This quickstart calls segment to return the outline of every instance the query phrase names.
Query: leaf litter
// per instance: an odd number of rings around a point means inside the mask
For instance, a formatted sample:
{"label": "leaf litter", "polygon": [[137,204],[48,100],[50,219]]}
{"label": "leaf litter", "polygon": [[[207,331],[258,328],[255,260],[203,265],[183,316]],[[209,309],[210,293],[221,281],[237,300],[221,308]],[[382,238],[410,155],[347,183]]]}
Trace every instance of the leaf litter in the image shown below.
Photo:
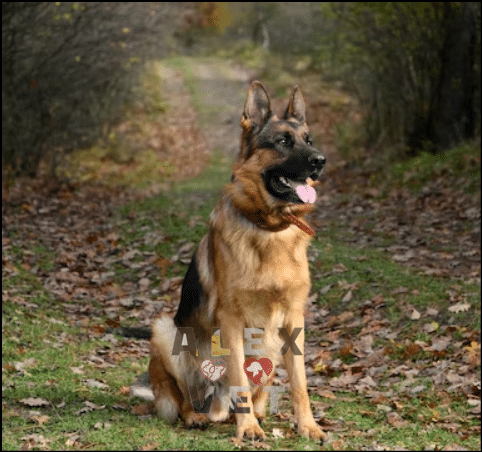
{"label": "leaf litter", "polygon": [[[20,182],[3,191],[2,216],[2,278],[16,277],[24,270],[39,280],[61,313],[62,320],[48,319],[49,323],[61,322],[81,326],[90,334],[110,340],[110,347],[89,352],[81,360],[95,368],[114,372],[120,357],[136,360],[149,354],[147,341],[121,340],[105,333],[104,318],[117,327],[128,322],[148,326],[153,315],[160,312],[174,313],[178,302],[185,268],[196,244],[189,241],[170,243],[171,255],[157,255],[155,245],[171,240],[152,223],[133,239],[125,241],[125,231],[134,232],[144,215],[134,211],[119,219],[116,213],[120,206],[139,202],[151,193],[98,185],[36,180]],[[422,324],[423,338],[407,336],[401,325],[394,326],[384,316],[384,295],[378,294],[358,304],[357,309],[335,313],[312,302],[308,305],[307,329],[322,333],[306,339],[305,352],[309,389],[330,404],[337,400],[337,393],[352,392],[376,405],[387,406],[386,419],[391,426],[402,427],[407,423],[405,407],[413,397],[427,404],[434,393],[439,404],[462,400],[470,406],[469,417],[480,417],[480,334],[460,325],[448,324],[437,307],[407,308],[406,319]],[[321,235],[334,223],[340,239],[362,248],[368,246],[383,249],[397,264],[415,267],[427,275],[480,282],[480,202],[454,187],[450,180],[433,180],[422,195],[413,195],[403,187],[397,187],[384,197],[370,185],[370,176],[338,166],[327,174],[321,185],[318,209],[310,219]],[[340,275],[339,284],[325,284],[319,293],[322,298],[338,289],[345,291],[339,299],[341,306],[350,305],[357,296],[359,285],[342,279],[349,271],[343,263],[336,263],[326,275]],[[454,315],[475,310],[460,286],[449,290],[450,305],[446,311]],[[8,287],[3,292],[3,301],[35,311],[39,306],[31,300],[33,293],[25,294]],[[444,418],[424,420],[426,427],[436,423],[451,431],[459,431],[463,424],[449,414]],[[22,438],[25,448],[47,448],[49,441],[41,435],[28,435]],[[18,374],[28,376],[28,370],[37,363],[26,360],[9,364]],[[28,407],[47,407],[52,403],[42,398],[30,397],[18,401]],[[130,410],[141,417],[150,415],[150,406],[138,405]],[[106,408],[86,401],[77,414]],[[105,389],[105,382],[85,378],[84,385]],[[392,290],[392,296],[401,296],[410,292],[405,286]],[[322,421],[336,431],[341,424],[321,417]],[[71,368],[72,374],[83,375],[83,365]],[[65,445],[79,444],[74,434]],[[37,423],[47,423],[48,419],[39,413]],[[66,336],[56,338],[56,345],[69,340]],[[358,190],[348,192],[346,180]],[[353,258],[360,262],[367,260],[365,256]]]}

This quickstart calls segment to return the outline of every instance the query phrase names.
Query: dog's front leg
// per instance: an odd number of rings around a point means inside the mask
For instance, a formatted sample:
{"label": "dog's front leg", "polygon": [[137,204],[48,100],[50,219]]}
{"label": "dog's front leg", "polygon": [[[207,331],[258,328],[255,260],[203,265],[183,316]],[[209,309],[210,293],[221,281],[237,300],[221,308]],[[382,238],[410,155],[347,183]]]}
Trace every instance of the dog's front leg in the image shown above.
{"label": "dog's front leg", "polygon": [[326,440],[326,435],[320,428],[315,421],[311,411],[308,393],[304,359],[304,319],[303,312],[298,310],[289,314],[285,327],[291,339],[294,335],[292,331],[296,328],[301,328],[301,331],[293,342],[295,345],[287,350],[283,357],[286,369],[288,373],[291,389],[292,400],[295,418],[298,425],[298,433],[304,436],[322,440]]}
{"label": "dog's front leg", "polygon": [[[244,324],[240,318],[220,312],[219,316],[223,346],[230,350],[230,354],[226,356],[228,372],[228,378],[230,387],[239,386],[244,386],[249,388],[249,382],[244,370],[243,366],[245,358],[244,351]],[[236,436],[241,439],[245,436],[249,438],[265,438],[265,435],[258,422],[254,414],[251,391],[245,392],[238,392],[236,396],[245,398],[246,402],[242,404],[239,404],[239,408],[249,409],[249,412],[243,413],[235,413],[236,423]]]}

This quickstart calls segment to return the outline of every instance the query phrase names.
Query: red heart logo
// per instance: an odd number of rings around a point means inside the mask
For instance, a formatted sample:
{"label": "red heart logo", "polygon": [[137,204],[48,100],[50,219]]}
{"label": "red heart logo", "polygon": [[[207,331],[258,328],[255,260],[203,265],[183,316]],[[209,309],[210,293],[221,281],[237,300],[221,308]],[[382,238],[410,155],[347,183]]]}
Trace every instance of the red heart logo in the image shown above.
{"label": "red heart logo", "polygon": [[270,375],[273,369],[273,365],[271,360],[267,358],[262,358],[258,359],[254,358],[248,358],[245,362],[243,366],[245,372],[248,377],[253,383],[257,385],[261,385],[261,379],[263,375],[263,371],[268,376]]}
{"label": "red heart logo", "polygon": [[226,372],[227,366],[224,360],[220,359],[213,360],[207,359],[202,362],[200,368],[203,375],[211,381],[214,382],[221,378]]}

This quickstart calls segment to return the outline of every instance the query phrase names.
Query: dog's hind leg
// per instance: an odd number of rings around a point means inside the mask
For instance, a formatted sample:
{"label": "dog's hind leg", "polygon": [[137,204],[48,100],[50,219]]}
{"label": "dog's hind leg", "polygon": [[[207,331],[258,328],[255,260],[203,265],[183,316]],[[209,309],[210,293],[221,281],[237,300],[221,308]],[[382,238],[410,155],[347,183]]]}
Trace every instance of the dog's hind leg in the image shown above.
{"label": "dog's hind leg", "polygon": [[166,370],[160,357],[155,356],[151,358],[149,366],[149,372],[152,388],[154,395],[154,403],[157,415],[171,423],[175,422],[182,410],[183,398],[182,394],[177,385],[174,379]]}
{"label": "dog's hind leg", "polygon": [[149,374],[154,396],[154,404],[158,415],[172,423],[180,414],[187,426],[192,427],[204,427],[207,423],[207,418],[205,414],[195,412],[191,403],[188,385],[184,378],[190,373],[184,357],[172,354],[173,347],[176,334],[176,328],[172,319],[167,316],[162,316],[153,321],[151,345],[151,360],[149,366]]}

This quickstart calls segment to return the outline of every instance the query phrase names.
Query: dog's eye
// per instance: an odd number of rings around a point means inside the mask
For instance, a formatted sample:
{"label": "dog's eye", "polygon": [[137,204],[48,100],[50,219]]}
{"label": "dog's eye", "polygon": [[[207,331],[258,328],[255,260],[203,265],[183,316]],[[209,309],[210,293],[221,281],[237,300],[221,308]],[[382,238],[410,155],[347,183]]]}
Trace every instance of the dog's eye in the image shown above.
{"label": "dog's eye", "polygon": [[293,139],[291,135],[287,133],[283,136],[279,137],[276,141],[276,144],[284,146],[291,146],[293,143]]}
{"label": "dog's eye", "polygon": [[306,138],[306,142],[309,146],[313,145],[313,140],[309,137]]}

